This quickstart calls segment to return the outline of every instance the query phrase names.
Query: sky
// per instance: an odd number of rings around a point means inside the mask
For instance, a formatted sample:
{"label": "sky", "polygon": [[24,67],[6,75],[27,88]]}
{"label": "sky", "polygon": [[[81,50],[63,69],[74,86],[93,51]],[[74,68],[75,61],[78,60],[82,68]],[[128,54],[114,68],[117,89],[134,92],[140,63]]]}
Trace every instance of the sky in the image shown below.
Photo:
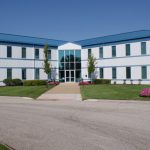
{"label": "sky", "polygon": [[5,33],[38,37],[53,39],[58,39],[62,40],[73,41],[103,36],[108,35],[140,30],[150,29],[150,0],[0,0],[0,33]]}

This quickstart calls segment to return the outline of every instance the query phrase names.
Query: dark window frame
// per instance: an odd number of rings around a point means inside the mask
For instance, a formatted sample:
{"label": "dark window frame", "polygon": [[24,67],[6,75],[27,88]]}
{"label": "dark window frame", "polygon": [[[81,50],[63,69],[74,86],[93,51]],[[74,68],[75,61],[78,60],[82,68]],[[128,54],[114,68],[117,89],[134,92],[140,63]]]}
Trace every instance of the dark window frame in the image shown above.
{"label": "dark window frame", "polygon": [[12,58],[12,46],[7,46],[7,58]]}

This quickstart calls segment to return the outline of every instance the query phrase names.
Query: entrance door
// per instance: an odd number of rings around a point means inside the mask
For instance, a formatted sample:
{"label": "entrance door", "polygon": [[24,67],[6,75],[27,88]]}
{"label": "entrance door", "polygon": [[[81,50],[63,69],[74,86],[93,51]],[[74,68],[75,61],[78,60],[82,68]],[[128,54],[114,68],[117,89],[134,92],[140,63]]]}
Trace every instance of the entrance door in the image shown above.
{"label": "entrance door", "polygon": [[75,71],[73,70],[66,70],[65,73],[65,82],[75,82]]}

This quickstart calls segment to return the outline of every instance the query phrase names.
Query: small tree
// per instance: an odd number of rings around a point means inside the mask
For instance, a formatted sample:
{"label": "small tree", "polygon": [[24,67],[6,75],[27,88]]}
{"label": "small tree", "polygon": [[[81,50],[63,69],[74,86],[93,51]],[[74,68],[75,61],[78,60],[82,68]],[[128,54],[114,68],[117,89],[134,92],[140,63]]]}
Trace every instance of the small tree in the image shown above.
{"label": "small tree", "polygon": [[[47,43],[44,47],[44,71],[47,75],[47,81],[48,79],[48,75],[51,74],[51,65],[48,61],[48,49],[49,47]],[[48,81],[47,83],[47,88],[48,86]]]}
{"label": "small tree", "polygon": [[96,58],[92,55],[90,55],[88,59],[88,72],[92,81],[93,77],[92,75],[94,74],[96,65]]}

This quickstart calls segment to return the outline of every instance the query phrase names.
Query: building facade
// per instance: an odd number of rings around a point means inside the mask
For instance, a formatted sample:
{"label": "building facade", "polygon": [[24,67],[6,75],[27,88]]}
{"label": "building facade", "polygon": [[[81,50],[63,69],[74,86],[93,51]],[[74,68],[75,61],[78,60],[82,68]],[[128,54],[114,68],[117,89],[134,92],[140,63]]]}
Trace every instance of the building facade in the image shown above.
{"label": "building facade", "polygon": [[[63,82],[78,82],[81,78],[84,80],[89,80],[88,69],[88,57],[92,54],[96,59],[96,70],[94,74],[95,78],[110,79],[112,83],[123,84],[123,83],[132,84],[150,84],[150,30],[143,30],[139,31],[125,33],[114,35],[107,36],[72,42],[57,40],[46,39],[31,37],[15,35],[4,34],[0,34],[0,85],[3,85],[3,80],[7,78],[18,78],[24,80],[32,80],[36,79],[45,80],[48,78],[59,80]],[[45,43],[49,45],[49,50],[48,55],[52,68],[52,74],[47,76],[44,72],[43,68],[44,62],[44,54],[43,52]]]}

